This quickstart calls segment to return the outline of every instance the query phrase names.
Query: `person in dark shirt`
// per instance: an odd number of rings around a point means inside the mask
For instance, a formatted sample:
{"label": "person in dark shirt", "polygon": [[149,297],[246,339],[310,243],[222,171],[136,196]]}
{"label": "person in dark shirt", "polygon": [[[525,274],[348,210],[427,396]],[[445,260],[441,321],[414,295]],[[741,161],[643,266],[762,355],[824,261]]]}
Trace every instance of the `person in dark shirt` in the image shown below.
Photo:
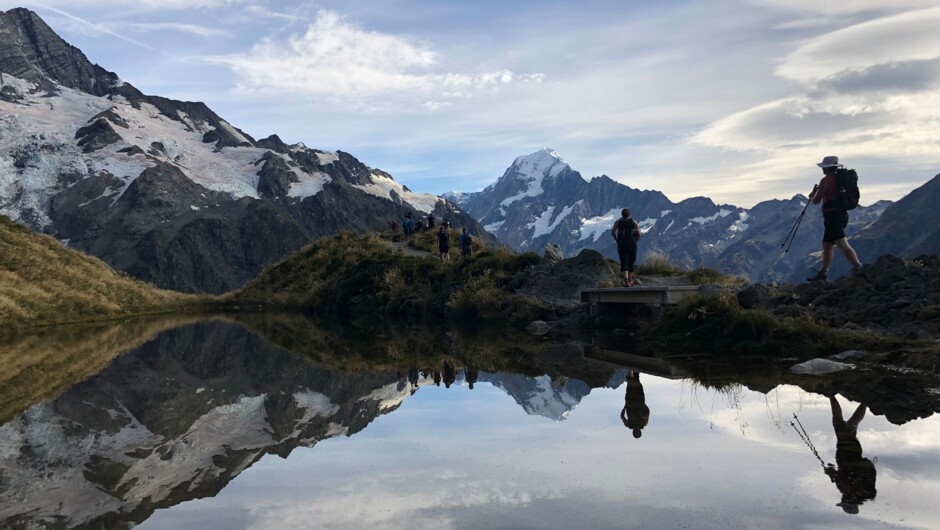
{"label": "person in dark shirt", "polygon": [[614,224],[611,230],[611,235],[616,240],[618,254],[621,264],[621,270],[623,285],[625,287],[631,287],[636,283],[636,279],[634,269],[637,256],[637,242],[642,234],[636,221],[632,219],[630,209],[625,207],[622,211],[622,216]]}
{"label": "person in dark shirt", "polygon": [[438,232],[438,236],[440,256],[443,262],[449,262],[449,235],[447,231],[442,226]]}
{"label": "person in dark shirt", "polygon": [[648,424],[650,412],[649,408],[645,403],[645,394],[637,372],[630,370],[627,375],[626,385],[625,404],[621,412],[621,418],[625,427],[632,430],[633,438],[639,438],[642,436],[642,429]]}

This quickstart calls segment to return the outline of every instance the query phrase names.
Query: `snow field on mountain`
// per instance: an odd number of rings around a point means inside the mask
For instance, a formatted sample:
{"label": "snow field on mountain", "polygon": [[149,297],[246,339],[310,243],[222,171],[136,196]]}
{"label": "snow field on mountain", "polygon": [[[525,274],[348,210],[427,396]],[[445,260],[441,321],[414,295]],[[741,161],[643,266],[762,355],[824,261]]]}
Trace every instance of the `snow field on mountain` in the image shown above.
{"label": "snow field on mountain", "polygon": [[552,220],[555,207],[551,206],[539,217],[527,225],[527,227],[534,230],[531,239],[551,233],[582,201],[579,201],[574,204],[566,207]]}
{"label": "snow field on mountain", "polygon": [[499,205],[503,208],[526,197],[534,197],[542,194],[544,190],[542,186],[543,180],[547,177],[556,177],[564,170],[569,167],[557,153],[549,149],[543,149],[531,155],[516,158],[513,164],[506,172],[515,172],[516,178],[527,182],[526,189],[515,195],[503,200]]}
{"label": "snow field on mountain", "polygon": [[[87,119],[111,106],[103,100],[63,88],[58,96],[43,97],[44,93],[28,94],[36,85],[4,74],[4,85],[13,85],[25,96],[18,104],[0,100],[0,198],[0,212],[16,221],[21,221],[23,212],[31,212],[39,226],[47,226],[52,223],[47,214],[48,198],[55,193],[59,174],[68,170],[87,175],[88,170],[74,139],[76,131],[87,123]],[[20,152],[17,156],[26,158],[26,168],[14,167],[14,154],[25,145],[23,139],[28,139],[29,153]]]}
{"label": "snow field on mountain", "polygon": [[[157,108],[147,103],[140,103],[140,109],[135,108],[124,98],[114,97],[116,111],[129,125],[128,129],[112,124],[113,129],[129,144],[136,146],[149,153],[154,143],[162,144],[164,153],[156,156],[179,167],[188,178],[208,189],[230,194],[233,198],[248,197],[259,198],[257,187],[259,166],[255,163],[269,150],[250,147],[226,147],[220,150],[212,143],[203,143],[202,138],[211,128],[202,123],[196,123],[182,112],[180,116],[186,123],[174,120],[161,114]],[[186,130],[187,125],[194,130]]]}
{"label": "snow field on mountain", "polygon": [[370,173],[373,184],[352,186],[374,196],[385,199],[395,201],[392,192],[398,195],[402,201],[410,205],[416,210],[425,213],[431,213],[437,204],[443,200],[436,195],[430,194],[422,194],[406,191],[404,185],[393,180],[393,179],[374,173]]}
{"label": "snow field on mountain", "polygon": [[580,241],[592,238],[596,243],[605,232],[610,231],[616,219],[621,216],[621,208],[613,208],[605,214],[593,218],[585,219],[582,223]]}
{"label": "snow field on mountain", "polygon": [[296,198],[303,198],[316,195],[332,180],[330,176],[325,173],[317,171],[313,173],[308,174],[297,168],[292,168],[293,172],[300,182],[291,183],[288,196]]}

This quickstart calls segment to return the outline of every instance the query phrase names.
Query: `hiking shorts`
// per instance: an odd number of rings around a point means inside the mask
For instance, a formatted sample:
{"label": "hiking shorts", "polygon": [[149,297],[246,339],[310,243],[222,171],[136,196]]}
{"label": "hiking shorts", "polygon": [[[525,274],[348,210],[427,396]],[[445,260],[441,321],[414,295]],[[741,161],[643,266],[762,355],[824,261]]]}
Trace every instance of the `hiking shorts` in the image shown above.
{"label": "hiking shorts", "polygon": [[824,225],[824,230],[823,243],[833,243],[846,237],[844,230],[848,222],[848,215],[847,211],[841,210],[823,211]]}
{"label": "hiking shorts", "polygon": [[637,256],[637,247],[636,243],[632,241],[626,242],[618,242],[617,248],[621,266],[620,268],[620,272],[634,272],[634,267]]}

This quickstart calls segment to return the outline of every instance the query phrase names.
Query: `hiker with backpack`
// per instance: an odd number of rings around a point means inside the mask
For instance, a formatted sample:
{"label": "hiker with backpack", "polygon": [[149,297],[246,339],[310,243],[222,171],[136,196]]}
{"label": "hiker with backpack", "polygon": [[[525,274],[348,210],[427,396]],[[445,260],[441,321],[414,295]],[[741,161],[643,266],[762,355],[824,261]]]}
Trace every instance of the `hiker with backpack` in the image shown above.
{"label": "hiker with backpack", "polygon": [[639,227],[636,221],[631,218],[631,213],[629,208],[623,208],[621,218],[616,221],[612,227],[611,234],[617,243],[617,250],[621,265],[621,273],[623,277],[623,287],[631,287],[635,284],[636,280],[634,273],[634,267],[637,256],[637,242],[641,235]]}
{"label": "hiker with backpack", "polygon": [[414,223],[411,212],[407,212],[403,224],[403,230],[406,237],[411,237],[414,231]]}
{"label": "hiker with backpack", "polygon": [[844,168],[840,163],[837,156],[826,156],[821,163],[817,164],[824,171],[824,176],[808,197],[813,204],[821,204],[824,223],[824,233],[822,245],[822,268],[814,275],[806,280],[811,281],[826,280],[833,256],[834,247],[838,247],[846,258],[852,265],[853,273],[860,270],[861,264],[854,249],[849,244],[844,231],[848,223],[848,211],[857,207],[860,194],[857,185],[857,173],[853,170]]}
{"label": "hiker with backpack", "polygon": [[449,251],[450,241],[448,232],[446,231],[444,227],[440,227],[438,234],[440,256],[443,262],[450,262]]}
{"label": "hiker with backpack", "polygon": [[461,255],[465,257],[469,257],[471,253],[472,242],[472,238],[468,232],[466,228],[462,228],[462,232],[459,238],[459,243],[461,251]]}

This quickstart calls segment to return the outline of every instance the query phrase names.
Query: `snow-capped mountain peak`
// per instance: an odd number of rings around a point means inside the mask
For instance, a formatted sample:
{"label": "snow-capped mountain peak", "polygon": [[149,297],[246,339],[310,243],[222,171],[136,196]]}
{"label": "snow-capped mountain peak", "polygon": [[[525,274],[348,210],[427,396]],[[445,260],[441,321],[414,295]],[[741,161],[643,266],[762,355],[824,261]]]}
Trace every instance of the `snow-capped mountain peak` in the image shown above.
{"label": "snow-capped mountain peak", "polygon": [[570,167],[559,154],[550,148],[544,148],[534,153],[516,158],[507,174],[514,170],[516,178],[525,178],[529,179],[540,178],[547,176],[555,177],[563,170]]}

